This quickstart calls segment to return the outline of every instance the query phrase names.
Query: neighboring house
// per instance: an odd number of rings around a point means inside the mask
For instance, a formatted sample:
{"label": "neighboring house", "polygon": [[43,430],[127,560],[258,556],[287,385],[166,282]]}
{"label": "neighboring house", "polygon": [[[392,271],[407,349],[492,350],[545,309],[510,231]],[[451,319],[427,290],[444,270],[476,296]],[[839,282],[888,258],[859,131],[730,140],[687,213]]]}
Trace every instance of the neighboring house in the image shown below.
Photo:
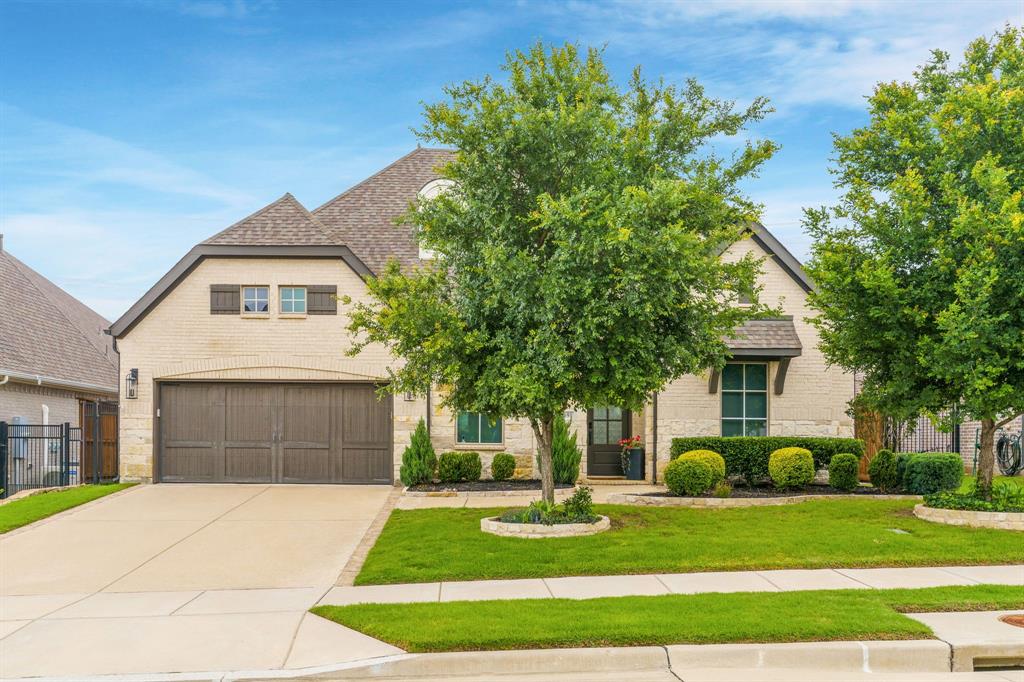
{"label": "neighboring house", "polygon": [[[426,417],[435,448],[479,450],[486,468],[495,451],[516,454],[520,474],[532,471],[535,446],[531,428],[520,420],[495,421],[474,413],[452,414],[439,407],[440,395],[422,399],[407,395],[377,397],[377,387],[386,380],[392,359],[381,346],[371,346],[355,357],[348,357],[347,307],[336,296],[366,301],[366,279],[392,258],[411,266],[421,257],[412,229],[393,222],[414,198],[444,189],[435,170],[451,152],[419,148],[310,213],[290,193],[195,247],[112,327],[124,373],[138,372],[138,398],[121,401],[121,474],[126,480],[390,483],[396,481],[402,453],[419,419]],[[751,250],[767,256],[762,279],[765,300],[787,312],[784,318],[749,323],[732,346],[736,360],[719,375],[682,378],[671,385],[638,414],[601,406],[570,415],[584,452],[583,475],[590,478],[620,474],[618,439],[638,433],[662,472],[673,436],[710,434],[851,435],[853,426],[845,405],[853,395],[853,378],[825,364],[813,328],[804,322],[809,281],[797,261],[763,228],[756,225],[751,236],[727,249],[726,258],[738,258]]]}
{"label": "neighboring house", "polygon": [[109,322],[6,251],[0,236],[0,421],[34,424],[81,424],[84,402],[116,402],[118,395],[118,361],[110,337],[106,333]]}

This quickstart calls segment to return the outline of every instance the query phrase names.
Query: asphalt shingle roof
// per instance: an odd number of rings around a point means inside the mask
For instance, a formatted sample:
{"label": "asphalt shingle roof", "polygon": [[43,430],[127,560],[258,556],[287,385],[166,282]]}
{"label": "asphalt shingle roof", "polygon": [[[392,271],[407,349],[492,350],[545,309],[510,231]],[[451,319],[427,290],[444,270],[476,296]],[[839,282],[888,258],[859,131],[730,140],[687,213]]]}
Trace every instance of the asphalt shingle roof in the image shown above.
{"label": "asphalt shingle roof", "polygon": [[323,224],[337,244],[347,246],[376,274],[393,257],[404,266],[414,265],[418,260],[418,246],[410,226],[395,226],[394,219],[404,212],[426,184],[439,176],[437,168],[454,157],[452,150],[417,148],[377,173],[344,192],[313,211],[313,215]]}
{"label": "asphalt shingle roof", "polygon": [[331,238],[324,226],[290,193],[286,193],[281,198],[238,222],[203,242],[212,245],[312,246],[333,245],[338,243]]}
{"label": "asphalt shingle roof", "polygon": [[106,387],[116,393],[118,386],[117,355],[113,348],[111,337],[103,332],[111,324],[102,317],[6,251],[0,250],[0,372],[8,371]]}
{"label": "asphalt shingle roof", "polygon": [[770,349],[801,350],[802,345],[796,331],[792,316],[783,318],[748,320],[736,330],[737,337],[727,340],[728,347],[732,350],[766,350]]}

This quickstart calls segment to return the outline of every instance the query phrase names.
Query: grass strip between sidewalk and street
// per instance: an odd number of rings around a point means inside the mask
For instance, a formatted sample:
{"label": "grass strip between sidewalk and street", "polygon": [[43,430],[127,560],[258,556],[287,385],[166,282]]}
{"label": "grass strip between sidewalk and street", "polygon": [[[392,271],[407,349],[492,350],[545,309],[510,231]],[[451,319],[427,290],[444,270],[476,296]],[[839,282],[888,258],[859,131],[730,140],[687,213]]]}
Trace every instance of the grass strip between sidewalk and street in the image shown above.
{"label": "grass strip between sidewalk and street", "polygon": [[1024,543],[1015,531],[950,526],[921,520],[913,516],[914,500],[855,499],[809,501],[787,506],[710,509],[595,505],[596,513],[610,516],[612,529],[592,536],[538,540],[496,536],[480,531],[480,518],[499,514],[503,509],[450,508],[394,511],[356,578],[356,585],[591,575],[606,575],[807,568],[931,566],[1024,563]]}
{"label": "grass strip between sidewalk and street", "polygon": [[411,652],[428,652],[717,643],[929,639],[934,636],[928,627],[900,612],[969,611],[1024,608],[1024,589],[1018,586],[980,585],[915,589],[810,591],[771,593],[717,593],[587,599],[538,599],[398,604],[367,604],[313,607],[313,613]]}
{"label": "grass strip between sidewalk and street", "polygon": [[35,494],[0,505],[0,534],[4,533],[119,491],[134,485],[134,482],[113,484],[87,485]]}

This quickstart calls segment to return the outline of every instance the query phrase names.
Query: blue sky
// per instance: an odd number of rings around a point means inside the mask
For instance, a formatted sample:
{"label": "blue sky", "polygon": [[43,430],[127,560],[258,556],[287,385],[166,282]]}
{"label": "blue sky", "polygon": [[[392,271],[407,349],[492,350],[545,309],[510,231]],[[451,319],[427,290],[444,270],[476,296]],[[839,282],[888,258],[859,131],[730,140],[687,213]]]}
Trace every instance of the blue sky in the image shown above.
{"label": "blue sky", "polygon": [[606,45],[606,62],[622,82],[634,64],[642,64],[649,76],[676,81],[695,76],[716,96],[747,102],[757,94],[769,97],[778,111],[748,134],[777,140],[783,148],[748,190],[765,207],[764,223],[801,258],[810,245],[800,226],[801,207],[828,203],[834,195],[828,170],[832,132],[844,133],[865,121],[864,99],[876,81],[908,78],[934,47],[958,53],[970,39],[1024,21],[1022,0],[982,2],[623,2],[319,2],[312,0],[75,0],[0,3],[0,227],[7,249],[110,319],[116,318],[194,244],[289,191],[311,209],[413,148],[422,102],[437,100],[442,84],[496,73],[506,51],[538,41]]}

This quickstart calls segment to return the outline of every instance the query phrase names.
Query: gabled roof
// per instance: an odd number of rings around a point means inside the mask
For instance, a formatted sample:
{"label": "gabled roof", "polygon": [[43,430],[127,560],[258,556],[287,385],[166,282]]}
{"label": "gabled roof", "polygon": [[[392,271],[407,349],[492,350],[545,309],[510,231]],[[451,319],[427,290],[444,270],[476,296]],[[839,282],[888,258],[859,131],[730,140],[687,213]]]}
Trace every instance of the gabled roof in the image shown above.
{"label": "gabled roof", "polygon": [[88,386],[102,392],[116,393],[118,389],[117,356],[109,336],[104,333],[109,322],[34,270],[0,247],[0,367],[0,380],[6,374],[24,377],[39,377],[44,383]]}
{"label": "gabled roof", "polygon": [[290,193],[286,193],[281,198],[204,241],[202,244],[262,246],[312,246],[337,244],[329,236],[323,225]]}
{"label": "gabled roof", "polygon": [[808,292],[815,289],[813,282],[804,270],[797,258],[761,223],[755,221],[750,224],[749,229],[751,233],[751,238],[799,285]]}
{"label": "gabled roof", "polygon": [[379,272],[390,258],[394,258],[404,267],[418,262],[418,245],[411,227],[395,224],[395,218],[405,212],[420,190],[429,182],[439,177],[437,169],[455,156],[453,151],[443,149],[417,148],[375,174],[315,209],[312,214],[324,225],[335,242],[349,247],[375,272]]}

